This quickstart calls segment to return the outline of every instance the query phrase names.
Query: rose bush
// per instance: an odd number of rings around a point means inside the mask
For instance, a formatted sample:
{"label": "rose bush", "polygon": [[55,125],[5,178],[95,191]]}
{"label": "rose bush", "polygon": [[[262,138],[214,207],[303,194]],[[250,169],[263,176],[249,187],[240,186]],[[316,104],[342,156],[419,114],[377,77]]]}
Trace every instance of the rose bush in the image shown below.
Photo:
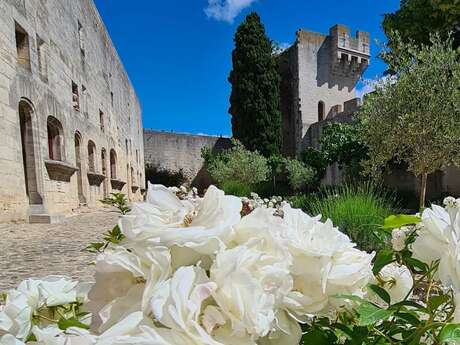
{"label": "rose bush", "polygon": [[81,284],[64,277],[31,278],[6,293],[0,307],[0,345],[40,344],[106,345],[125,344],[154,345],[268,345],[327,344],[439,344],[460,339],[455,301],[460,299],[460,273],[458,242],[460,219],[457,200],[446,199],[446,208],[433,206],[420,216],[395,216],[388,219],[383,230],[393,235],[394,250],[385,250],[376,254],[359,251],[348,237],[333,226],[332,221],[321,222],[321,216],[312,217],[286,203],[273,207],[256,207],[243,210],[243,201],[211,186],[203,197],[182,189],[169,189],[160,185],[149,185],[147,201],[127,207],[122,196],[115,195],[105,201],[122,210],[118,225],[105,236],[105,243],[93,243],[87,248],[98,253],[95,263],[95,283]]}

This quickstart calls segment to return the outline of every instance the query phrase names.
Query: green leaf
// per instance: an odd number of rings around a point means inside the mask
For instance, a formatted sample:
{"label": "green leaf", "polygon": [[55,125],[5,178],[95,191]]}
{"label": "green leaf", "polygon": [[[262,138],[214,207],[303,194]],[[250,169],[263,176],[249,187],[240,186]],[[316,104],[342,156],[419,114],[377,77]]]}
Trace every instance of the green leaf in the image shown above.
{"label": "green leaf", "polygon": [[379,251],[374,261],[373,267],[373,271],[374,275],[378,274],[383,267],[384,267],[395,260],[393,255],[393,251],[389,249],[385,249],[380,251]]}
{"label": "green leaf", "polygon": [[376,323],[376,322],[385,320],[394,314],[394,310],[383,309],[369,302],[365,302],[359,306],[356,310],[359,315],[359,326],[367,326]]}
{"label": "green leaf", "polygon": [[407,323],[416,327],[420,324],[421,321],[419,320],[417,316],[413,315],[416,313],[395,313],[394,315],[395,317],[400,319]]}
{"label": "green leaf", "polygon": [[74,318],[67,319],[63,318],[62,318],[58,321],[58,325],[59,329],[64,330],[66,330],[71,327],[75,327],[80,328],[87,329],[91,328],[88,325],[84,324],[78,320]]}
{"label": "green leaf", "polygon": [[399,214],[401,215],[392,215],[386,218],[384,222],[383,228],[386,229],[391,229],[398,228],[409,225],[413,225],[418,223],[422,220],[419,216],[409,215]]}
{"label": "green leaf", "polygon": [[388,292],[383,288],[377,285],[373,284],[369,284],[368,287],[375,293],[385,302],[389,305],[391,304],[391,298]]}
{"label": "green leaf", "polygon": [[91,243],[83,250],[89,252],[96,253],[100,251],[103,248],[104,244],[105,243],[99,242],[93,242],[95,243]]}
{"label": "green leaf", "polygon": [[399,308],[403,306],[408,307],[412,307],[416,309],[417,311],[426,312],[424,313],[428,312],[426,308],[420,304],[414,301],[406,300],[404,301],[403,301],[393,304],[389,309],[393,310],[397,310]]}
{"label": "green leaf", "polygon": [[450,342],[455,343],[460,343],[460,324],[448,324],[443,327],[443,328],[440,333],[439,337],[439,341],[442,343]]}
{"label": "green leaf", "polygon": [[428,265],[421,261],[412,257],[410,257],[404,259],[405,263],[409,268],[418,273],[424,273],[428,271],[429,267]]}
{"label": "green leaf", "polygon": [[309,345],[313,344],[318,345],[330,345],[329,338],[325,332],[321,329],[319,327],[308,332],[302,336],[302,339],[301,344],[304,345]]}
{"label": "green leaf", "polygon": [[449,301],[450,298],[448,294],[444,295],[434,296],[430,298],[427,305],[428,307],[431,311],[435,311],[440,306],[445,303]]}

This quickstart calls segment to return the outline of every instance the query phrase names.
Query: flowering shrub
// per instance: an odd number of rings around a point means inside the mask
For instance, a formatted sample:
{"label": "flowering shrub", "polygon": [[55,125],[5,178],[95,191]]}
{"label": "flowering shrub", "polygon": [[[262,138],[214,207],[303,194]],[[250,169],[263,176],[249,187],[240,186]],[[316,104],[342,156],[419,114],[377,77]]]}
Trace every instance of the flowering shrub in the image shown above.
{"label": "flowering shrub", "polygon": [[[66,277],[49,277],[42,279],[29,279],[7,293],[0,309],[0,345],[40,344],[110,345],[125,344],[153,345],[280,345],[315,344],[438,344],[458,341],[460,330],[455,304],[460,286],[457,239],[460,228],[457,201],[448,199],[446,208],[436,207],[427,210],[420,216],[394,216],[387,219],[383,231],[405,228],[393,234],[394,249],[371,254],[358,250],[348,237],[335,228],[330,220],[322,222],[320,216],[312,217],[278,199],[253,208],[247,215],[241,216],[243,204],[240,198],[227,195],[212,185],[202,198],[184,189],[169,189],[160,185],[150,185],[146,202],[132,205],[130,211],[120,217],[116,239],[99,248],[95,264],[95,284],[79,284]],[[283,214],[276,214],[275,204],[281,208]],[[121,199],[112,204],[124,204]]]}

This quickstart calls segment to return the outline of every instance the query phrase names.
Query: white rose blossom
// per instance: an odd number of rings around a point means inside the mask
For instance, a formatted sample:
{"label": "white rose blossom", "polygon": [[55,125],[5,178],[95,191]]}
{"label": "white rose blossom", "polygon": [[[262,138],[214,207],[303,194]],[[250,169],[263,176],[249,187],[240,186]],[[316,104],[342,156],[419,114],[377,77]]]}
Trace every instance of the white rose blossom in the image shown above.
{"label": "white rose blossom", "polygon": [[0,313],[0,331],[4,331],[12,335],[21,340],[25,340],[31,332],[32,326],[32,318],[35,312],[44,307],[53,307],[86,300],[86,288],[79,289],[77,282],[62,276],[49,276],[43,279],[31,278],[26,280],[19,284],[18,288],[9,290],[6,296],[6,302]]}
{"label": "white rose blossom", "polygon": [[[298,345],[302,335],[299,323],[317,315],[326,315],[344,306],[345,302],[335,297],[341,294],[365,297],[366,286],[372,280],[371,261],[374,255],[358,250],[348,237],[335,228],[330,220],[322,222],[321,216],[311,217],[300,210],[294,209],[280,197],[263,199],[254,193],[247,200],[227,195],[213,185],[201,199],[197,191],[180,188],[169,189],[159,185],[149,185],[147,201],[133,205],[130,213],[120,217],[119,226],[124,238],[98,255],[95,261],[95,282],[89,291],[88,284],[78,285],[70,279],[59,277],[26,280],[16,289],[8,292],[6,303],[0,310],[0,329],[7,333],[0,338],[0,345],[22,345],[32,333],[38,345],[265,345]],[[52,323],[32,324],[34,312],[43,306],[57,306],[77,301],[84,304],[83,308],[92,312],[91,330],[73,327],[63,331]],[[453,251],[441,266],[440,275],[456,286],[457,276],[453,241],[444,238],[444,229],[456,228],[451,220],[452,212],[443,211],[441,222],[438,215],[426,215],[428,229],[425,236],[438,236],[444,252]],[[382,280],[396,282],[387,291],[397,301],[407,288],[406,274],[389,267],[381,271]],[[252,212],[241,218],[242,203],[250,206]],[[431,242],[424,240],[416,245],[422,247]]]}
{"label": "white rose blossom", "polygon": [[[396,263],[392,263],[383,267],[374,281],[374,283],[384,288],[389,294],[391,299],[391,303],[394,304],[399,302],[403,300],[408,295],[412,288],[413,284],[413,279],[411,274],[409,270],[406,266],[400,265]],[[380,302],[382,302],[378,296],[373,296]]]}
{"label": "white rose blossom", "polygon": [[197,205],[187,200],[181,200],[164,186],[150,184],[147,196],[147,202],[134,205],[132,212],[122,217],[119,223],[122,232],[126,237],[126,247],[136,242],[143,244],[160,244],[169,248],[173,251],[172,264],[174,268],[194,264],[201,260],[206,256],[212,255],[224,244],[228,242],[232,234],[233,226],[239,222],[241,218],[240,214],[242,206],[241,200],[233,196],[227,196],[220,190],[213,186],[209,187],[202,200]]}

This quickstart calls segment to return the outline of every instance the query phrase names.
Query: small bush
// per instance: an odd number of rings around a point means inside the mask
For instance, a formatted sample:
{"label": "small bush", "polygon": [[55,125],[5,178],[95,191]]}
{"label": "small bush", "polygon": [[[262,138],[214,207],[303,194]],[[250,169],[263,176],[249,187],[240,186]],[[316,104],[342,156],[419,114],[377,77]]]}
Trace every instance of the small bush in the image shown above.
{"label": "small bush", "polygon": [[233,195],[241,197],[249,197],[252,191],[252,189],[250,186],[237,181],[226,181],[222,184],[222,188],[226,195]]}
{"label": "small bush", "polygon": [[386,244],[386,238],[378,228],[383,224],[385,218],[395,212],[396,204],[396,199],[394,195],[370,183],[364,183],[359,185],[345,185],[340,187],[327,189],[315,196],[307,197],[299,196],[292,198],[291,203],[295,206],[299,206],[311,215],[322,215],[323,220],[330,219],[333,221],[334,225],[351,237],[361,250],[369,251],[382,249]]}
{"label": "small bush", "polygon": [[268,166],[267,159],[257,152],[252,152],[246,149],[240,142],[233,140],[233,147],[213,156],[209,149],[202,150],[202,157],[205,159],[206,167],[212,178],[216,180],[221,187],[228,181],[237,182],[243,185],[252,186],[268,179],[270,170]]}
{"label": "small bush", "polygon": [[298,160],[292,159],[286,159],[285,166],[287,177],[288,182],[293,191],[297,191],[306,190],[309,185],[313,182],[315,174],[313,169],[306,165],[302,162]]}

